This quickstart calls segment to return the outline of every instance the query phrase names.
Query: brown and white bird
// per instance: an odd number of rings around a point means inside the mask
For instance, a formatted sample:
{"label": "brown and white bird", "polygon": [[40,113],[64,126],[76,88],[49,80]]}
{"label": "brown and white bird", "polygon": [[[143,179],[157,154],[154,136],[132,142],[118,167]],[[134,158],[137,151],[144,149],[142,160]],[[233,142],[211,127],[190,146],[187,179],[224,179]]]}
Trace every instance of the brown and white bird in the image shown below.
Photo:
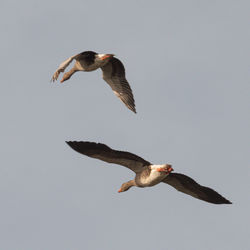
{"label": "brown and white bird", "polygon": [[53,75],[51,79],[53,82],[57,80],[60,73],[64,71],[69,64],[75,59],[75,63],[73,67],[69,71],[64,74],[62,78],[61,83],[69,79],[75,72],[80,71],[93,71],[99,68],[101,68],[103,72],[103,78],[110,86],[117,97],[131,110],[136,113],[134,97],[132,91],[128,82],[125,76],[125,69],[121,61],[115,58],[113,54],[99,54],[95,52],[91,51],[86,51],[79,54],[73,56],[62,62],[56,71]]}
{"label": "brown and white bird", "polygon": [[179,191],[192,196],[198,199],[208,202],[216,204],[231,204],[231,202],[212,189],[201,185],[189,177],[183,174],[177,173],[172,173],[173,169],[171,165],[167,164],[159,165],[155,165],[134,154],[127,152],[114,150],[104,144],[91,142],[79,141],[81,142],[73,141],[69,141],[65,143],[67,143],[71,148],[80,153],[88,156],[94,158],[110,163],[122,165],[126,167],[135,172],[135,177],[134,179],[122,184],[122,185],[118,192],[122,192],[126,191],[133,186],[140,187],[148,187],[153,186],[161,182],[165,183],[170,185]]}

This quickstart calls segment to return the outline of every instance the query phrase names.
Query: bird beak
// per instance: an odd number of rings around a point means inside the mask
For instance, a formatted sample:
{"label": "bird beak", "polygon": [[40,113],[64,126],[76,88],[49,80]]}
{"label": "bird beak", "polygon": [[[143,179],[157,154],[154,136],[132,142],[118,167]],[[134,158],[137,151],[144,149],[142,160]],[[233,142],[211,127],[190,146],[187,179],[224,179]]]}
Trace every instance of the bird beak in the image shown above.
{"label": "bird beak", "polygon": [[100,60],[104,60],[108,58],[110,58],[114,56],[114,54],[98,54],[98,56]]}
{"label": "bird beak", "polygon": [[120,190],[119,188],[118,193],[122,192],[121,188]]}
{"label": "bird beak", "polygon": [[62,83],[66,80],[69,78],[65,77],[65,74],[67,73],[65,73],[60,81],[60,83]]}

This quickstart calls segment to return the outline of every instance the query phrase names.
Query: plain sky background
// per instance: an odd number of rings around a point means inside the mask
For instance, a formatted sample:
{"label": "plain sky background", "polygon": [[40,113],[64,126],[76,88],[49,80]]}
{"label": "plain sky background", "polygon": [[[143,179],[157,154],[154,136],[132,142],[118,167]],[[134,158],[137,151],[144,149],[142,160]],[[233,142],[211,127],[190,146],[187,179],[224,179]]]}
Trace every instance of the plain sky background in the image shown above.
{"label": "plain sky background", "polygon": [[[233,1],[229,0],[213,1],[184,0],[170,1],[137,1],[133,0],[77,1],[16,1],[2,0],[0,12],[1,42],[1,80],[0,103],[1,115],[0,202],[0,250],[7,250],[123,250],[127,249],[160,250],[221,250],[250,249],[250,160],[250,96],[250,34],[249,1]],[[65,140],[86,140],[104,143],[115,149],[132,152],[156,164],[171,163],[176,172],[187,174],[203,185],[211,187],[233,202],[233,205],[213,205],[193,198],[177,191],[165,184],[143,189],[135,188],[119,195],[117,191],[122,183],[133,178],[134,174],[122,166],[108,164],[76,153],[65,144]],[[126,67],[126,75],[134,94],[138,114],[134,114],[123,105],[102,79],[100,70],[90,73],[80,72],[63,84],[50,82],[52,75],[60,63],[71,55],[87,50],[116,54]]]}

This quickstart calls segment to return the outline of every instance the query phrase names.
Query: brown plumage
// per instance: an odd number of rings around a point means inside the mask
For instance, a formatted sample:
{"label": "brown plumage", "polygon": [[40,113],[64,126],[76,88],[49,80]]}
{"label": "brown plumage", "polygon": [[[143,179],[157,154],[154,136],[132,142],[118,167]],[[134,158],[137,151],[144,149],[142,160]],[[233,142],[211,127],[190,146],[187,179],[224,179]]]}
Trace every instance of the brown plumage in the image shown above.
{"label": "brown plumage", "polygon": [[119,192],[123,192],[126,191],[133,186],[142,187],[146,187],[153,186],[161,182],[165,183],[170,185],[179,191],[201,200],[212,203],[217,204],[231,204],[231,202],[212,189],[207,187],[202,186],[196,182],[191,178],[183,174],[177,173],[171,173],[173,170],[170,164],[154,165],[140,157],[134,154],[127,152],[114,150],[104,144],[91,142],[83,142],[70,141],[66,142],[71,148],[80,153],[88,156],[94,158],[110,163],[117,164],[124,166],[135,172],[136,175],[134,179],[122,184],[121,189],[120,187]]}

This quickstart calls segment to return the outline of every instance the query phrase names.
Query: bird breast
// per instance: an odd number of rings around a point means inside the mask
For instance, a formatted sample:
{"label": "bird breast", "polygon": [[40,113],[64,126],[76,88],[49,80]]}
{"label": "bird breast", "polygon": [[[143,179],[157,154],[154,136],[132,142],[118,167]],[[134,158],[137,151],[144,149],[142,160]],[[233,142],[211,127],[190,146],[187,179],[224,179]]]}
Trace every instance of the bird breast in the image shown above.
{"label": "bird breast", "polygon": [[103,66],[108,62],[104,61],[96,60],[94,62],[90,64],[86,62],[83,60],[80,60],[76,61],[75,65],[78,70],[83,71],[93,71]]}
{"label": "bird breast", "polygon": [[147,168],[149,169],[146,169],[136,176],[135,180],[138,186],[143,187],[148,187],[153,186],[159,183],[167,176],[166,173],[162,172],[159,172],[155,170],[157,169],[153,169]]}

